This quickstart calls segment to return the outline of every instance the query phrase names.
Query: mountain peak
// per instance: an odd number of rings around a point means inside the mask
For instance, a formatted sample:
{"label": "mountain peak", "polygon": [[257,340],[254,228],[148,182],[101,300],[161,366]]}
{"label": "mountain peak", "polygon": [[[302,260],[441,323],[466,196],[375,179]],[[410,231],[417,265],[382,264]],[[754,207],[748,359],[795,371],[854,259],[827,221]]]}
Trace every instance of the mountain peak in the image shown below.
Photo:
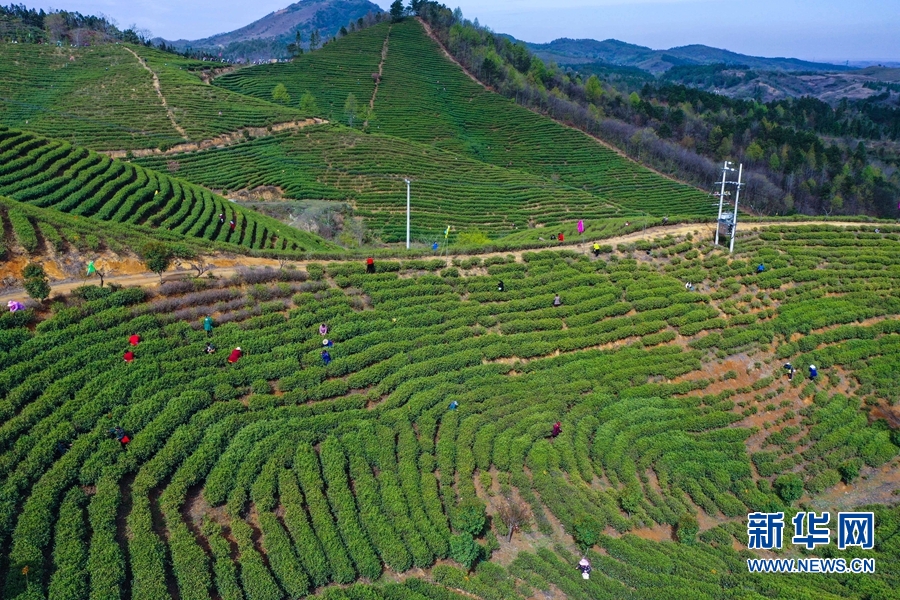
{"label": "mountain peak", "polygon": [[273,45],[287,45],[298,30],[307,41],[311,32],[317,29],[325,40],[337,34],[341,27],[370,13],[384,12],[379,6],[368,0],[301,0],[275,11],[245,26],[230,32],[222,33],[198,40],[179,40],[166,43],[180,49],[191,47],[195,49],[214,49],[229,58],[252,58],[240,55],[251,50],[259,51],[264,46],[270,55]]}

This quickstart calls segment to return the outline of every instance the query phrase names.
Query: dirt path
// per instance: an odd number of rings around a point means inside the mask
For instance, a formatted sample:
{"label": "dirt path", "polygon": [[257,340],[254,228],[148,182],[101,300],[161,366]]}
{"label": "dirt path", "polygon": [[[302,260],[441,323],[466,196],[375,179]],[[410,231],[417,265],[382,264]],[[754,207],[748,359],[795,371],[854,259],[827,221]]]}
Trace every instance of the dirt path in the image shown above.
{"label": "dirt path", "polygon": [[[328,123],[328,121],[320,118],[308,118],[308,119],[279,123],[266,128],[260,127],[246,127],[208,139],[195,142],[189,142],[178,144],[164,151],[157,148],[130,150],[132,157],[165,156],[198,151],[231,144],[244,140],[248,137],[253,138],[265,137],[282,131],[302,129],[309,126]],[[122,150],[98,151],[111,158],[121,159],[128,156],[129,151]]]}
{"label": "dirt path", "polygon": [[379,87],[380,82],[382,78],[384,64],[388,53],[390,33],[392,29],[392,24],[388,30],[383,46],[381,54],[381,60],[378,67],[378,75],[370,102],[370,110],[374,111],[374,107]]}
{"label": "dirt path", "polygon": [[[670,235],[674,236],[685,235],[712,228],[711,223],[692,223],[653,227],[640,231],[599,240],[605,244],[614,245],[639,241],[657,239]],[[211,267],[207,272],[219,277],[227,277],[233,275],[240,267],[249,266],[279,268],[280,260],[245,256],[210,256],[205,260]],[[549,244],[544,248],[535,248],[509,251],[491,252],[476,255],[482,258],[514,255],[519,262],[525,252],[535,252],[544,249],[574,251],[589,254],[594,240],[588,240],[583,243],[579,242],[559,245]],[[160,283],[160,277],[152,273],[131,274],[106,276],[105,282],[125,286],[157,287]],[[859,227],[862,223],[857,222],[831,221],[811,221],[799,223],[794,221],[772,221],[760,223],[745,222],[745,227],[750,226],[760,228],[792,224],[819,225],[828,225],[838,227]],[[85,284],[85,279],[51,281],[52,295],[65,294]],[[192,277],[197,273],[184,263],[181,267],[175,267],[164,273],[163,282]],[[26,297],[22,288],[13,288],[0,292],[0,307],[10,300],[22,300]],[[343,262],[359,259],[349,257],[344,259],[297,261],[289,261],[292,266],[304,267],[310,263]],[[472,258],[473,254],[454,254],[447,257],[448,263],[455,258]],[[99,280],[91,278],[90,283],[96,284]]]}
{"label": "dirt path", "polygon": [[133,55],[138,61],[144,69],[151,73],[154,88],[161,101],[162,105],[166,110],[169,119],[176,131],[185,139],[189,139],[189,137],[184,129],[178,125],[175,119],[174,114],[161,91],[160,81],[156,74],[136,52],[122,45],[122,48]]}

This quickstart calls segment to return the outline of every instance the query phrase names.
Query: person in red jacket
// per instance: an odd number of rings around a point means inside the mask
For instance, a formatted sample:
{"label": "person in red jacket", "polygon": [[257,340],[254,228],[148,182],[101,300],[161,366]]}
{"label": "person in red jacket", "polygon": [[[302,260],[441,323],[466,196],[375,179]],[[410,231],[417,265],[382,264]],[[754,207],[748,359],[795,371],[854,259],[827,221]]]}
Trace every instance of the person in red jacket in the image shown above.
{"label": "person in red jacket", "polygon": [[366,259],[366,272],[369,273],[375,273],[375,269],[374,260],[372,257],[370,257]]}
{"label": "person in red jacket", "polygon": [[125,352],[123,357],[125,362],[127,363],[131,363],[134,359],[134,354],[130,349]]}
{"label": "person in red jacket", "polygon": [[551,434],[551,437],[554,438],[558,436],[561,432],[561,422],[556,422],[553,426]]}
{"label": "person in red jacket", "polygon": [[240,347],[236,347],[231,353],[228,359],[228,363],[233,364],[237,362],[242,355],[242,351]]}
{"label": "person in red jacket", "polygon": [[131,346],[137,346],[141,340],[140,336],[138,334],[134,334],[129,337],[129,342]]}
{"label": "person in red jacket", "polygon": [[564,234],[561,232],[560,232],[557,237],[558,241],[560,242],[564,242]]}

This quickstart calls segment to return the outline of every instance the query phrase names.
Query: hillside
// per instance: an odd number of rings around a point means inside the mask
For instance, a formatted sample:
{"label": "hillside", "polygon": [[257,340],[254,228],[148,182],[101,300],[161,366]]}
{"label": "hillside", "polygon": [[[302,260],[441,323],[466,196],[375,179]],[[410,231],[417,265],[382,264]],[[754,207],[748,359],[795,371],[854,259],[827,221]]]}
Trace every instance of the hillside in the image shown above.
{"label": "hillside", "polygon": [[565,65],[596,62],[605,62],[613,65],[635,67],[655,74],[664,72],[674,66],[685,65],[705,65],[718,64],[741,65],[754,69],[770,71],[790,71],[834,72],[850,70],[847,66],[806,61],[793,58],[772,58],[751,56],[698,44],[677,47],[666,50],[657,50],[612,39],[601,41],[590,39],[575,39],[561,38],[545,44],[528,44],[529,48],[543,59]]}
{"label": "hillside", "polygon": [[405,176],[414,180],[412,238],[429,243],[442,237],[447,224],[457,231],[479,230],[495,239],[527,227],[546,227],[574,234],[571,209],[577,206],[578,216],[594,224],[603,219],[637,217],[639,213],[603,201],[600,197],[544,178],[489,165],[422,144],[379,134],[366,134],[338,125],[323,125],[304,129],[302,133],[286,133],[224,148],[135,161],[150,168],[163,169],[171,160],[178,165],[178,176],[214,189],[253,190],[257,185],[276,186],[285,200],[324,200],[352,203],[355,215],[366,218],[368,227],[377,232],[384,242],[399,242],[405,240]]}
{"label": "hillside", "polygon": [[[728,589],[755,596],[842,598],[891,597],[898,583],[898,509],[875,505],[877,539],[874,550],[818,548],[802,555],[875,558],[879,567],[860,591],[856,578],[839,575],[761,577],[747,573],[746,513],[813,506],[835,511],[891,501],[899,439],[880,418],[893,419],[898,388],[891,369],[900,341],[896,279],[899,229],[791,227],[748,233],[733,261],[709,245],[680,237],[606,250],[602,259],[556,252],[445,261],[377,262],[377,274],[365,274],[363,264],[332,262],[295,270],[286,282],[277,271],[247,271],[239,279],[168,283],[155,296],[141,290],[90,293],[52,315],[24,311],[0,319],[0,465],[9,474],[0,487],[0,541],[4,598],[24,600],[37,594],[129,598],[284,597],[322,590],[324,598],[455,598],[446,587],[484,598],[522,599],[562,589],[567,597],[626,597],[652,589],[662,597],[720,598]],[[510,533],[500,513],[509,501],[522,507],[526,520]],[[787,379],[781,364],[819,365],[820,377]],[[473,573],[456,566],[474,540],[485,549]],[[583,582],[574,565],[583,554],[595,565],[591,580]],[[331,363],[322,361],[321,322],[330,324]],[[141,335],[132,365],[120,358],[131,334]],[[117,426],[130,437],[127,452],[109,431]],[[200,327],[207,313],[216,321],[211,338]],[[238,345],[245,355],[233,366],[225,358]],[[214,355],[203,352],[208,339],[220,349]],[[559,437],[548,437],[555,421],[562,422]],[[785,557],[801,556],[789,543]]]}
{"label": "hillside", "polygon": [[198,74],[211,66],[208,62],[190,60],[142,46],[109,44],[80,48],[60,48],[46,45],[1,43],[0,52],[0,124],[26,129],[96,150],[127,150],[168,147],[183,141],[203,139],[248,126],[261,127],[304,117],[301,111],[273,104],[271,94],[260,99],[248,98],[203,83]]}
{"label": "hillside", "polygon": [[[263,98],[274,81],[284,84],[294,99],[309,91],[318,100],[321,116],[355,124],[360,127],[366,111],[350,114],[344,110],[348,95],[352,93],[361,109],[374,94],[373,115],[369,115],[368,131],[423,144],[473,160],[510,170],[513,177],[526,177],[525,173],[592,194],[633,212],[646,212],[654,215],[681,214],[711,214],[711,203],[706,194],[658,175],[615,153],[587,136],[520,107],[475,83],[456,65],[447,59],[415,19],[391,26],[380,25],[349,36],[292,63],[249,68],[216,79],[215,84],[236,92]],[[384,74],[376,95],[372,72]],[[571,222],[579,220],[578,207],[568,207]],[[259,180],[258,184],[278,185],[275,178]],[[437,181],[437,170],[425,176],[428,181]],[[207,185],[225,187],[208,179]]]}
{"label": "hillside", "polygon": [[[295,251],[335,248],[317,237],[290,228],[274,220],[237,206],[205,189],[165,174],[106,157],[80,147],[17,130],[0,127],[0,194],[16,200],[94,220],[156,228],[210,241],[242,246],[246,249],[276,248]],[[228,226],[231,220],[236,224],[233,230]]]}
{"label": "hillside", "polygon": [[295,41],[295,34],[299,31],[308,45],[312,32],[317,31],[323,40],[327,40],[338,34],[340,29],[368,15],[383,12],[379,6],[368,0],[301,0],[232,32],[222,33],[202,39],[166,41],[166,45],[179,49],[208,50],[214,54],[233,60],[244,61],[286,57],[286,45]]}
{"label": "hillside", "polygon": [[371,74],[378,73],[382,49],[389,25],[384,24],[367,28],[345,37],[314,52],[302,55],[291,62],[260,65],[225,74],[215,79],[213,87],[260,99],[270,99],[274,86],[280,83],[285,86],[290,97],[292,106],[298,106],[304,94],[311,93],[319,110],[318,115],[333,121],[345,121],[344,106],[349,93],[353,93],[359,105],[365,106],[376,86]]}
{"label": "hillside", "polygon": [[122,223],[99,222],[20,202],[0,196],[0,277],[5,287],[12,280],[20,279],[23,267],[30,261],[43,262],[51,279],[65,279],[84,276],[87,262],[96,258],[103,258],[105,263],[129,263],[133,267],[139,266],[136,254],[149,241],[161,241],[168,244],[183,258],[192,258],[203,254],[225,249],[230,246],[187,237],[170,231],[163,231]]}
{"label": "hillside", "polygon": [[810,72],[756,71],[746,67],[719,64],[702,67],[688,66],[675,66],[660,76],[660,82],[675,83],[739,99],[752,99],[765,103],[791,98],[816,98],[833,106],[869,99],[874,106],[880,105],[889,110],[897,101],[897,85],[900,69],[872,68],[841,72]]}
{"label": "hillside", "polygon": [[[786,206],[893,216],[900,171],[890,169],[890,141],[900,135],[889,68],[864,71],[880,100],[831,106],[815,100],[741,101],[672,83],[677,78],[788,77],[815,80],[822,90],[864,72],[738,70],[724,51],[696,46],[657,52],[613,41],[593,42],[595,50],[666,72],[660,77],[592,55],[581,73],[545,64],[522,46],[463,19],[446,6],[417,0],[401,22],[372,19],[293,61],[247,66],[187,59],[139,43],[70,47],[0,43],[0,389],[0,599],[5,600],[622,600],[893,600],[900,588],[900,225],[895,219],[768,217]],[[216,41],[235,52],[278,47],[305,27],[329,28],[366,0],[304,0]],[[733,255],[713,243],[715,200],[702,179],[726,158],[744,161],[743,213]],[[783,516],[782,549],[760,549],[748,514]],[[800,544],[797,516],[812,511],[831,515],[825,543]],[[852,511],[872,514],[871,539],[843,540],[841,521]],[[812,567],[817,573],[759,574],[749,561],[774,558]],[[147,270],[148,243],[162,243],[175,258],[169,268]],[[406,250],[406,179],[411,179],[413,250]],[[49,289],[30,278],[40,264],[52,284]],[[29,26],[28,39],[45,39],[41,24]],[[581,41],[558,41],[558,49],[574,52]],[[581,558],[593,565],[589,579],[578,571]],[[759,200],[781,191],[776,209]],[[31,20],[45,14],[11,7]]]}

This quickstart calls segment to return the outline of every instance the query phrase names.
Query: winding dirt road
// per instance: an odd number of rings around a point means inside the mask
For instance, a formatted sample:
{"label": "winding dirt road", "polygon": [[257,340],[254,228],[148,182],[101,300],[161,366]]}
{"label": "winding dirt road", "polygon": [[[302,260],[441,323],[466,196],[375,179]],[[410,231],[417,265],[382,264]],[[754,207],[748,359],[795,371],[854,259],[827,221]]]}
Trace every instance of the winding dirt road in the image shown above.
{"label": "winding dirt road", "polygon": [[[652,227],[645,230],[598,240],[563,244],[549,244],[544,248],[554,250],[566,250],[589,254],[594,241],[609,245],[613,245],[680,235],[712,233],[714,229],[713,223],[693,223]],[[228,277],[234,274],[242,267],[279,267],[279,260],[244,256],[232,256],[216,255],[205,258],[210,267],[207,272],[219,277]],[[152,273],[112,275],[105,278],[105,282],[125,286],[157,287],[160,283],[160,277]],[[846,221],[771,221],[756,223],[744,221],[744,227],[759,228],[786,225],[826,225],[838,227],[858,227],[866,223]],[[51,282],[52,295],[66,294],[87,283],[96,284],[99,280],[95,277],[88,280],[70,279]],[[186,262],[172,268],[163,274],[162,282],[188,278],[197,274]],[[538,251],[542,248],[531,248],[522,250],[491,252],[476,255],[482,258],[513,255],[520,261],[524,253]],[[25,294],[21,287],[0,292],[0,308],[10,300],[24,300]],[[327,260],[290,261],[291,266],[304,267],[310,263],[345,262],[354,258]],[[448,263],[454,258],[469,258],[475,254],[454,254],[447,257]]]}

